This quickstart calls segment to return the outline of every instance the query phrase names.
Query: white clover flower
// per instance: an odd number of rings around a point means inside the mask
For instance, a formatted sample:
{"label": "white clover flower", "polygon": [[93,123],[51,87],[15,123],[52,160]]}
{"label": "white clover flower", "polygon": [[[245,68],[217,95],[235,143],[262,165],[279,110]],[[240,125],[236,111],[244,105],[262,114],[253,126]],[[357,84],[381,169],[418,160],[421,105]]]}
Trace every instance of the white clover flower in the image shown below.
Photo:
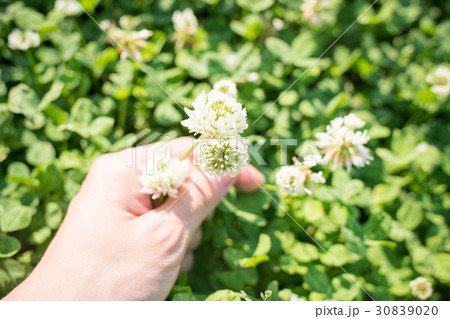
{"label": "white clover flower", "polygon": [[312,24],[317,25],[321,23],[320,13],[330,5],[330,1],[328,0],[303,0],[305,1],[301,4],[300,8],[302,12],[302,16],[304,20]]}
{"label": "white clover flower", "polygon": [[236,59],[236,54],[230,53],[232,54],[228,54],[225,58],[225,63],[228,67],[232,67],[236,63],[237,57]]}
{"label": "white clover flower", "polygon": [[198,22],[196,17],[193,12],[190,8],[188,8],[183,11],[176,10],[173,14],[172,16],[172,20],[174,27],[174,28],[178,33],[190,35],[195,35],[197,32],[198,26]]}
{"label": "white clover flower", "polygon": [[443,66],[439,66],[434,72],[433,74],[428,74],[426,77],[426,81],[432,85],[431,90],[433,93],[441,95],[446,95],[450,94],[450,68]]}
{"label": "white clover flower", "polygon": [[254,82],[258,81],[260,77],[258,73],[256,72],[252,72],[248,74],[246,79],[247,79],[248,82]]}
{"label": "white clover flower", "polygon": [[310,191],[306,188],[304,184],[306,180],[306,176],[298,166],[293,165],[289,166],[282,166],[276,174],[276,184],[278,185],[280,193],[284,195],[297,196],[301,194],[310,193]]}
{"label": "white clover flower", "polygon": [[72,0],[56,0],[55,3],[55,10],[58,11],[64,12],[64,14],[69,16],[72,15],[76,15],[82,12],[83,10],[81,6],[74,1]]}
{"label": "white clover flower", "polygon": [[354,131],[354,127],[360,127],[363,122],[354,115],[350,115],[344,118],[339,117],[332,120],[326,128],[326,132],[318,133],[316,135],[318,142],[314,143],[320,148],[321,148],[325,155],[323,159],[326,163],[333,162],[332,170],[335,170],[344,166],[345,166],[348,172],[350,171],[352,166],[358,167],[362,167],[370,163],[373,158],[370,154],[369,149],[364,146],[371,138],[367,135],[367,130],[361,131]]}
{"label": "white clover flower", "polygon": [[142,61],[141,49],[147,45],[147,39],[153,35],[152,31],[145,29],[138,31],[125,31],[118,27],[113,23],[107,20],[103,20],[99,25],[108,32],[108,42],[115,46],[117,50],[120,54],[120,59],[125,59],[129,53],[134,60]]}
{"label": "white clover flower", "polygon": [[232,81],[228,79],[223,79],[217,82],[213,85],[213,89],[229,95],[236,99],[237,97],[237,89],[236,84]]}
{"label": "white clover flower", "polygon": [[33,31],[29,30],[22,31],[18,29],[14,29],[8,36],[8,45],[11,49],[16,50],[20,50],[25,51],[32,47],[36,47],[40,45],[40,37],[38,33]]}
{"label": "white clover flower", "polygon": [[278,18],[274,18],[272,21],[272,24],[275,29],[279,31],[283,29],[284,27],[284,21]]}
{"label": "white clover flower", "polygon": [[305,298],[301,297],[294,293],[291,293],[290,296],[290,301],[305,301]]}
{"label": "white clover flower", "polygon": [[417,278],[410,282],[409,285],[414,296],[417,297],[422,300],[426,300],[427,299],[432,295],[433,291],[432,285],[426,278],[422,277],[417,277]]}
{"label": "white clover flower", "polygon": [[110,28],[111,24],[112,23],[108,20],[102,20],[99,24],[102,29],[106,30]]}
{"label": "white clover flower", "polygon": [[248,148],[245,142],[245,140],[238,135],[222,138],[204,139],[200,137],[200,165],[205,173],[211,176],[220,178],[227,175],[233,177],[237,176],[243,166],[247,164],[249,159],[248,152]]}
{"label": "white clover flower", "polygon": [[149,172],[142,173],[142,175],[138,177],[142,185],[141,192],[147,194],[151,194],[153,199],[157,199],[162,195],[172,197],[177,197],[178,190],[185,181],[190,169],[190,165],[188,161],[181,161],[176,158],[169,159],[161,157],[157,157],[154,159],[153,166]]}
{"label": "white clover flower", "polygon": [[188,119],[181,121],[181,124],[189,129],[189,131],[200,135],[205,138],[218,138],[225,137],[241,133],[248,127],[247,120],[247,113],[245,108],[232,97],[224,93],[212,89],[207,95],[203,90],[193,103],[193,111],[185,107],[185,111],[189,117]]}

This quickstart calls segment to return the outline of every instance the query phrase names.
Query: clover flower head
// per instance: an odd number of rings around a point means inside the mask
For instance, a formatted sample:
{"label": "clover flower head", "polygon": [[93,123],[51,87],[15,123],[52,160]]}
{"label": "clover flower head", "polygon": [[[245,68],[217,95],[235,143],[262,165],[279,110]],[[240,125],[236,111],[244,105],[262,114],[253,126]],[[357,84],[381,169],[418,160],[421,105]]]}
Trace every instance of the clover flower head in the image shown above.
{"label": "clover flower head", "polygon": [[275,180],[279,188],[279,192],[284,195],[295,196],[302,194],[308,193],[309,191],[304,184],[306,179],[305,175],[299,167],[294,165],[288,166],[282,166],[276,174]]}
{"label": "clover flower head", "polygon": [[184,182],[190,170],[190,165],[188,161],[181,161],[177,158],[168,159],[161,156],[162,157],[154,157],[153,165],[148,172],[144,172],[141,176],[138,177],[142,185],[141,192],[147,194],[152,194],[152,199],[156,199],[163,195],[171,197],[177,197],[178,190]]}
{"label": "clover flower head", "polygon": [[272,21],[272,24],[275,29],[279,31],[283,29],[285,24],[284,25],[284,21],[278,18],[274,18]]}
{"label": "clover flower head", "polygon": [[60,11],[65,13],[64,14],[69,16],[76,15],[82,12],[83,10],[81,6],[81,4],[79,4],[72,0],[57,0],[55,1],[55,5],[54,7],[56,11]]}
{"label": "clover flower head", "polygon": [[370,154],[369,149],[364,145],[371,139],[367,134],[367,130],[361,131],[356,131],[353,129],[362,127],[365,123],[354,115],[351,114],[345,117],[339,117],[332,120],[326,128],[326,132],[317,133],[315,137],[319,140],[315,143],[325,153],[323,160],[327,163],[332,162],[332,171],[345,166],[349,173],[352,167],[362,167],[370,163],[373,158]]}
{"label": "clover flower head", "polygon": [[247,146],[244,139],[238,135],[221,138],[205,139],[201,138],[199,139],[200,143],[200,165],[205,173],[211,176],[220,178],[227,175],[233,177],[237,176],[243,166],[247,164],[249,159]]}
{"label": "clover flower head", "polygon": [[189,131],[200,135],[205,138],[220,138],[235,135],[241,133],[248,127],[247,120],[247,113],[245,108],[232,97],[216,90],[212,90],[207,94],[203,90],[193,103],[193,111],[185,107],[185,111],[189,117],[188,119],[181,121],[181,124],[189,129]]}
{"label": "clover flower head", "polygon": [[232,97],[236,99],[237,97],[237,89],[236,84],[231,80],[227,79],[224,79],[220,80],[213,85],[213,89],[231,96]]}
{"label": "clover flower head", "polygon": [[16,50],[20,50],[25,51],[32,47],[36,47],[40,45],[40,37],[38,33],[33,31],[29,30],[22,31],[18,29],[14,29],[8,36],[8,45],[11,49]]}
{"label": "clover flower head", "polygon": [[231,53],[227,55],[226,54],[225,60],[225,64],[229,67],[231,67],[235,65],[237,59],[236,54],[232,53]]}
{"label": "clover flower head", "polygon": [[256,72],[252,72],[247,75],[246,80],[249,82],[254,82],[258,81],[260,77],[258,73]]}
{"label": "clover flower head", "polygon": [[301,297],[298,295],[294,293],[291,293],[290,296],[290,301],[305,301],[305,298]]}
{"label": "clover flower head", "polygon": [[427,299],[432,295],[433,291],[432,285],[426,278],[422,277],[417,277],[417,278],[410,282],[409,285],[414,296],[417,297],[422,300],[426,300]]}
{"label": "clover flower head", "polygon": [[316,25],[320,24],[321,20],[320,13],[330,5],[330,1],[328,0],[304,0],[300,7],[302,14],[303,19],[311,24]]}
{"label": "clover flower head", "polygon": [[173,25],[176,32],[183,34],[190,35],[196,35],[198,27],[198,21],[191,8],[188,8],[182,11],[177,10],[173,13],[172,18]]}
{"label": "clover flower head", "polygon": [[[125,59],[129,53],[134,60],[142,61],[141,49],[147,45],[147,39],[153,35],[152,31],[145,29],[138,31],[126,31],[116,26],[114,22],[112,22],[105,20],[99,23],[102,28],[107,31],[108,35],[108,42],[115,46],[117,50],[120,54],[120,59]],[[122,24],[126,24],[125,20],[121,19]]]}
{"label": "clover flower head", "polygon": [[436,94],[443,95],[449,95],[450,93],[450,68],[443,66],[439,66],[432,74],[428,74],[426,78],[426,81],[432,85],[430,90],[434,93]]}

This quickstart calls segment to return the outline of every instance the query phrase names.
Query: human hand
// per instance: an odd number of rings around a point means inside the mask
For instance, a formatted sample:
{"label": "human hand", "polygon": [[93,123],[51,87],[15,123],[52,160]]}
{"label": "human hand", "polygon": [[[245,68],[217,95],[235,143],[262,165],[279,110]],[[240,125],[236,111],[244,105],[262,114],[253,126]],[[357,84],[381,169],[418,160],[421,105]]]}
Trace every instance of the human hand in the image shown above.
{"label": "human hand", "polygon": [[[94,162],[79,192],[71,202],[65,219],[41,260],[28,278],[8,295],[5,300],[165,300],[175,282],[181,267],[189,268],[193,258],[192,250],[200,243],[201,236],[200,225],[210,215],[232,185],[244,191],[255,191],[264,181],[263,175],[250,165],[245,166],[236,178],[225,177],[220,180],[207,176],[198,167],[194,167],[185,183],[179,190],[178,198],[168,198],[160,207],[153,207],[149,195],[140,192],[139,171],[134,168],[127,167],[127,150],[101,156]],[[134,149],[136,157],[144,163],[147,161],[146,154],[157,154],[162,151],[160,147],[163,143],[172,148],[172,157],[181,157],[193,144],[193,139],[185,137],[166,142],[162,142]]]}

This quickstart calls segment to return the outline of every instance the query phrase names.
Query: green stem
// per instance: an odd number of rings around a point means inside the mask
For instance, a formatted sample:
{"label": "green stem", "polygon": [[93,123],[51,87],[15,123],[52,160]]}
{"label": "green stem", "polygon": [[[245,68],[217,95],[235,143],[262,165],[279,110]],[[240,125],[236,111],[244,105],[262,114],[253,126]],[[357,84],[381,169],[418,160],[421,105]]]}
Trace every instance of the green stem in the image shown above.
{"label": "green stem", "polygon": [[181,161],[187,158],[189,155],[199,143],[199,141],[196,141],[193,145],[180,159]]}
{"label": "green stem", "polygon": [[122,100],[121,103],[119,113],[119,125],[123,130],[125,133],[126,129],[126,122],[128,105],[127,100]]}
{"label": "green stem", "polygon": [[264,184],[261,186],[265,189],[269,190],[278,191],[279,187],[276,185],[268,184]]}
{"label": "green stem", "polygon": [[36,67],[36,62],[30,50],[29,49],[25,51],[28,59],[30,63],[30,68],[32,72],[32,73],[35,77],[37,83],[38,72],[37,74]]}

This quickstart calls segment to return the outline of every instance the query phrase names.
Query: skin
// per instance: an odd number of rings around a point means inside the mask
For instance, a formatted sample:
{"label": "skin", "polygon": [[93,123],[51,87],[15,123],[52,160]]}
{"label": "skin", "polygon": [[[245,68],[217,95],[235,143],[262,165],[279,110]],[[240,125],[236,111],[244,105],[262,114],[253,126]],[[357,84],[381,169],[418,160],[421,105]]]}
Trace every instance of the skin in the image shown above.
{"label": "skin", "polygon": [[[236,178],[225,177],[220,180],[207,176],[197,167],[193,167],[177,198],[169,198],[159,207],[153,206],[149,195],[140,192],[139,171],[135,168],[127,167],[127,150],[103,155],[94,162],[78,193],[70,203],[65,219],[41,260],[27,279],[10,293],[4,300],[164,300],[168,295],[181,269],[186,270],[191,267],[193,260],[192,250],[201,242],[200,224],[211,215],[215,208],[233,185],[239,189],[248,192],[256,190],[264,181],[263,175],[250,165],[245,166]],[[134,153],[141,164],[147,162],[146,154],[161,154],[161,149],[169,147],[172,151],[171,157],[181,157],[193,144],[193,139],[184,137],[163,143],[161,142],[133,149]],[[189,159],[197,156],[195,150]]]}

